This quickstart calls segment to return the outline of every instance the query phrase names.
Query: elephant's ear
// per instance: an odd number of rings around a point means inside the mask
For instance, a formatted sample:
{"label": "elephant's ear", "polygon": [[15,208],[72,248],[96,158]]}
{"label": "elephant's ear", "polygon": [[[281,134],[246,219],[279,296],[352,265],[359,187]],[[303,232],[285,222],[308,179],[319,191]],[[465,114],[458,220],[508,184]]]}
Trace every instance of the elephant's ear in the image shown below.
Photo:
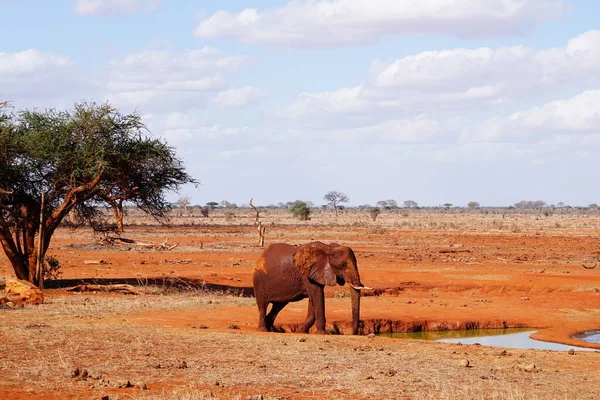
{"label": "elephant's ear", "polygon": [[298,249],[294,255],[294,263],[302,275],[322,285],[336,286],[336,276],[330,264],[326,246],[324,245],[316,243],[312,243],[303,246]]}

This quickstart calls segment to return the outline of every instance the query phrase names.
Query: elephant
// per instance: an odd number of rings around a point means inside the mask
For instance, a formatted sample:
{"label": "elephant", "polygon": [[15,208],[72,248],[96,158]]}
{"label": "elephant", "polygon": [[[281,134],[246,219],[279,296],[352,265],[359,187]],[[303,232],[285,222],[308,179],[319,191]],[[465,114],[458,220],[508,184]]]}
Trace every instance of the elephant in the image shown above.
{"label": "elephant", "polygon": [[[260,256],[253,271],[253,284],[259,315],[258,330],[271,332],[278,313],[290,302],[295,302],[309,297],[308,313],[304,322],[297,331],[305,333],[316,323],[316,329],[318,334],[327,334],[325,313],[324,286],[342,285],[348,282],[351,290],[353,335],[358,334],[359,328],[361,290],[371,290],[361,283],[355,254],[351,248],[334,243],[311,242],[307,244],[298,246],[282,243],[270,244]],[[272,304],[271,310],[267,313],[268,304]]]}

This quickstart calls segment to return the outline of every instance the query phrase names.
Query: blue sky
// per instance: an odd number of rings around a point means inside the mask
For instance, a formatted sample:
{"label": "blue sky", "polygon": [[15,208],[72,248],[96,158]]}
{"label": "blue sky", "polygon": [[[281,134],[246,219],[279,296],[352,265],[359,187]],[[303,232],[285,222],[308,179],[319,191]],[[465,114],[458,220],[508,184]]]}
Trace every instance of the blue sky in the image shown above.
{"label": "blue sky", "polygon": [[163,137],[179,152],[191,174],[202,182],[200,188],[184,187],[179,195],[189,195],[195,204],[225,200],[242,204],[252,197],[262,205],[301,199],[320,204],[329,189],[347,193],[353,205],[374,204],[381,199],[414,200],[423,205],[479,203],[492,206],[512,204],[524,199],[579,205],[600,202],[600,189],[591,180],[600,165],[600,81],[600,2],[577,0],[423,0],[416,2],[389,0],[206,1],[128,0],[0,0],[0,38],[0,100],[9,100],[18,108],[68,108],[79,100],[108,101],[125,112],[139,111],[153,135]]}

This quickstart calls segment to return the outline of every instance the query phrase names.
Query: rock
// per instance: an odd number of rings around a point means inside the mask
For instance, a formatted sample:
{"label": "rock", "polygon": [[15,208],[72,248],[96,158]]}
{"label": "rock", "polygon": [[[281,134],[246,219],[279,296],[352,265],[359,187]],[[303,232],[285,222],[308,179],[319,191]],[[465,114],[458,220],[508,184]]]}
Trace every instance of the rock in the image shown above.
{"label": "rock", "polygon": [[574,349],[570,349],[568,352],[569,355],[575,355],[575,351]]}
{"label": "rock", "polygon": [[178,364],[177,368],[180,369],[187,369],[188,367],[188,365],[186,361],[182,361]]}
{"label": "rock", "polygon": [[537,368],[535,364],[527,364],[529,365],[525,365],[523,368],[524,371],[529,373],[534,372],[538,369]]}
{"label": "rock", "polygon": [[461,359],[459,362],[459,366],[465,368],[469,367],[470,365],[470,361],[466,359]]}
{"label": "rock", "polygon": [[299,342],[306,342],[307,340],[307,338],[301,338],[300,337]]}
{"label": "rock", "polygon": [[135,387],[141,390],[147,390],[148,388],[145,382],[139,382],[135,384]]}
{"label": "rock", "polygon": [[18,295],[18,299],[11,299],[12,302],[18,301],[29,304],[42,304],[44,300],[43,294],[41,290],[31,283],[23,280],[19,280],[14,278],[8,278],[5,282],[4,292],[8,294],[10,298],[10,295]]}
{"label": "rock", "polygon": [[377,336],[373,333],[371,333],[366,336],[371,339],[372,339],[376,337]]}
{"label": "rock", "polygon": [[125,379],[116,379],[116,380],[111,382],[111,386],[113,387],[120,388],[128,388],[133,386],[129,380]]}

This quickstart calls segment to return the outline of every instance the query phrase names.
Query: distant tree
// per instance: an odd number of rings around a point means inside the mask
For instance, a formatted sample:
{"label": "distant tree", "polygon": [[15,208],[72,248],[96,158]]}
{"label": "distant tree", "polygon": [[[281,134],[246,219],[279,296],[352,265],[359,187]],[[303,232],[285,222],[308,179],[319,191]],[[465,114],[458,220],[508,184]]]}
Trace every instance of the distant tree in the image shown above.
{"label": "distant tree", "polygon": [[217,206],[218,208],[219,203],[217,202],[211,201],[206,203],[206,206],[210,208],[211,210],[216,208]]}
{"label": "distant tree", "polygon": [[395,200],[391,199],[389,200],[385,200],[379,201],[375,204],[382,209],[388,210],[396,208],[398,208],[397,202]]}
{"label": "distant tree", "polygon": [[220,204],[223,208],[230,209],[235,209],[237,208],[237,204],[228,202],[229,201],[223,200]]}
{"label": "distant tree", "polygon": [[376,206],[377,206],[381,209],[386,209],[387,205],[387,201],[383,200],[382,201],[378,201],[376,202]]}
{"label": "distant tree", "polygon": [[375,207],[368,209],[368,212],[373,221],[376,221],[377,218],[381,212],[381,208]]}
{"label": "distant tree", "polygon": [[454,205],[450,203],[446,203],[442,205],[447,209],[448,209]]}
{"label": "distant tree", "polygon": [[544,201],[539,200],[537,201],[521,201],[513,205],[517,209],[526,210],[537,209],[541,209],[547,207],[547,203]]}
{"label": "distant tree", "polygon": [[316,207],[315,206],[314,203],[310,201],[306,201],[305,204],[306,202],[307,207],[312,208]]}
{"label": "distant tree", "polygon": [[190,197],[188,196],[181,196],[176,202],[176,203],[178,206],[183,208],[183,213],[186,214],[187,214],[187,209],[188,207],[191,203]]}
{"label": "distant tree", "polygon": [[472,201],[467,204],[468,208],[475,209],[481,208],[480,207],[480,203],[476,201]]}
{"label": "distant tree", "polygon": [[390,209],[398,208],[398,205],[396,200],[390,199],[385,201],[387,202],[387,205]]}
{"label": "distant tree", "polygon": [[599,208],[598,204],[594,203],[592,203],[588,205],[588,209],[593,210],[597,210]]}
{"label": "distant tree", "polygon": [[310,210],[306,203],[302,201],[298,200],[293,203],[289,209],[295,217],[301,220],[305,221],[310,219]]}
{"label": "distant tree", "polygon": [[277,207],[283,209],[287,208],[286,204],[282,203],[284,202],[279,202],[278,204],[277,202]]}
{"label": "distant tree", "polygon": [[404,207],[409,208],[417,208],[418,204],[418,203],[412,200],[408,200],[404,201]]}
{"label": "distant tree", "polygon": [[557,208],[565,208],[566,206],[567,205],[563,202],[558,202],[556,205]]}
{"label": "distant tree", "polygon": [[336,217],[338,214],[338,205],[341,203],[345,203],[349,202],[349,197],[345,194],[341,192],[335,191],[330,191],[324,195],[324,200],[328,201],[329,205],[333,207],[335,211]]}

